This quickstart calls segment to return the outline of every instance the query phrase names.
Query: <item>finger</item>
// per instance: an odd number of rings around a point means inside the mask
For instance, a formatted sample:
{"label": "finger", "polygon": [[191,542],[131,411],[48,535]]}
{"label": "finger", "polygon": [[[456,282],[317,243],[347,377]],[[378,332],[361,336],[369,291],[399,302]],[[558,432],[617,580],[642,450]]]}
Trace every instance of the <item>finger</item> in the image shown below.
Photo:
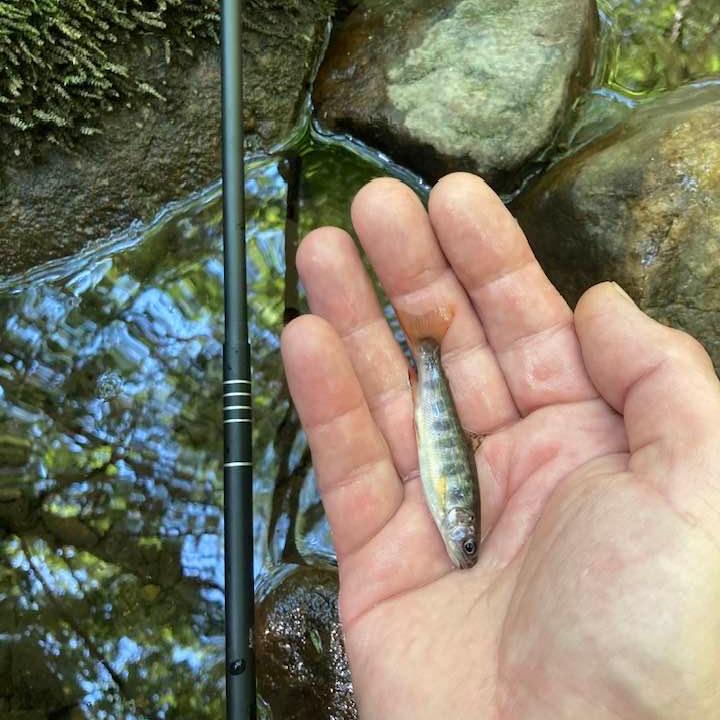
{"label": "finger", "polygon": [[604,283],[594,287],[583,295],[576,308],[575,320],[585,362],[595,386],[610,405],[623,414],[631,453],[631,470],[646,473],[654,484],[679,508],[695,517],[705,515],[712,506],[720,513],[720,485],[709,483],[720,465],[716,430],[720,422],[720,384],[708,355],[698,342],[686,334],[656,322],[643,313],[615,283]]}
{"label": "finger", "polygon": [[302,242],[297,254],[297,266],[308,295],[311,311],[331,323],[342,339],[375,422],[385,438],[400,476],[407,478],[417,467],[416,443],[413,422],[413,403],[408,377],[408,364],[386,320],[352,238],[345,232],[336,228],[321,228],[309,234]]}
{"label": "finger", "polygon": [[[297,265],[308,295],[311,310],[331,323],[342,339],[375,420],[393,453],[400,477],[406,480],[417,471],[417,456],[413,418],[413,402],[407,378],[408,365],[383,314],[354,242],[347,233],[335,228],[321,228],[310,233],[301,243],[297,256]],[[481,511],[483,534],[493,527],[505,504],[505,495],[495,480],[495,475],[483,460],[483,454],[478,452],[478,475],[482,498]],[[400,542],[395,539],[394,546],[399,549]],[[486,441],[482,450],[491,446]],[[364,582],[368,582],[367,574],[363,574]],[[372,542],[381,542],[379,537]]]}
{"label": "finger", "polygon": [[712,420],[717,421],[720,413],[720,386],[709,356],[699,343],[688,335],[651,320],[615,283],[603,283],[588,290],[579,301],[575,314],[578,334],[589,373],[596,386],[607,402],[624,415],[631,453],[655,441],[669,444],[686,443],[717,431],[717,427],[707,424]]}
{"label": "finger", "polygon": [[586,400],[597,396],[586,373],[574,329],[572,311],[545,275],[534,256],[520,227],[495,193],[478,177],[463,172],[444,177],[432,191],[429,203],[430,219],[443,251],[475,307],[517,406],[523,415],[548,404]]}
{"label": "finger", "polygon": [[445,307],[454,310],[451,325],[442,343],[443,364],[450,383],[461,420],[467,429],[477,433],[486,434],[515,420],[518,416],[507,386],[475,312],[440,250],[423,206],[413,192],[399,181],[383,178],[366,185],[357,195],[352,205],[352,219],[360,240],[387,294],[396,310],[411,315],[420,315]]}
{"label": "finger", "polygon": [[332,531],[339,563],[345,555],[356,552],[379,533],[397,511],[403,499],[403,489],[384,440],[372,419],[361,389],[341,341],[330,325],[320,318],[308,315],[300,317],[288,325],[282,335],[282,351],[289,387],[310,445],[318,486]]}

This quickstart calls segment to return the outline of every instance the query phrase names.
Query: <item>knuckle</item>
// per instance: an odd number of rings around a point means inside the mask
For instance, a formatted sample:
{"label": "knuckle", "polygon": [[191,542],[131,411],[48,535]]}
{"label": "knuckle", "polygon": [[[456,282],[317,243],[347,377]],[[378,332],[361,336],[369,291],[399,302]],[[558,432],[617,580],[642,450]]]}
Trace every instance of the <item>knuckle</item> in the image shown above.
{"label": "knuckle", "polygon": [[583,292],[576,304],[574,313],[576,317],[582,320],[590,316],[601,315],[607,312],[606,304],[596,301],[603,297],[607,289],[612,284],[608,282],[603,282],[592,286]]}
{"label": "knuckle", "polygon": [[684,360],[693,364],[700,365],[706,368],[714,368],[713,364],[709,354],[703,344],[693,336],[682,330],[675,328],[669,328],[671,342],[669,342],[667,348],[670,355],[678,359]]}

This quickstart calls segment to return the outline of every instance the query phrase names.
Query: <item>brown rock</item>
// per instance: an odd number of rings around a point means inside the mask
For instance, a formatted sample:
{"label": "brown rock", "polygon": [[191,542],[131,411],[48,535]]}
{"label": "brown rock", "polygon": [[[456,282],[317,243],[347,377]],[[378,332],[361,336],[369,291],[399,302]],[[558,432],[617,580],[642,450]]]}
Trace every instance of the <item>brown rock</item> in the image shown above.
{"label": "brown rock", "polygon": [[[170,201],[179,200],[209,184],[220,175],[221,140],[220,129],[220,47],[197,47],[195,59],[176,58],[167,65],[163,43],[147,41],[140,47],[127,49],[130,64],[142,64],[142,75],[167,98],[165,103],[152,99],[143,104],[109,113],[99,125],[103,134],[83,139],[72,153],[52,145],[38,149],[37,157],[6,157],[0,170],[0,276],[13,274],[53,258],[69,255],[91,242],[130,225],[134,220],[148,221]],[[308,85],[322,44],[331,4],[330,0],[314,0],[300,4],[283,0],[257,0],[246,5],[247,28],[244,36],[245,84],[245,121],[250,147],[265,150],[285,139],[294,127],[307,97]]]}
{"label": "brown rock", "polygon": [[567,299],[574,304],[586,288],[609,278],[621,284],[637,302],[655,318],[690,332],[705,344],[720,369],[720,123],[720,84],[702,88],[689,87],[673,91],[639,110],[616,131],[556,165],[511,206],[543,266]]}
{"label": "brown rock", "polygon": [[273,717],[285,720],[356,720],[357,713],[352,692],[352,685],[337,612],[337,574],[333,571],[301,566],[287,567],[283,572],[269,579],[269,588],[262,592],[257,611],[256,634],[257,642],[258,690],[272,710]]}

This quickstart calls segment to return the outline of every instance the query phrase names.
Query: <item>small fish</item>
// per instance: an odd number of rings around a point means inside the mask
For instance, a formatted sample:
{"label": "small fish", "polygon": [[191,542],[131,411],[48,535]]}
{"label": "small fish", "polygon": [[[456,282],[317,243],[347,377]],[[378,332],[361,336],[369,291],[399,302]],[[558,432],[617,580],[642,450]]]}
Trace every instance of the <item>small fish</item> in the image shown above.
{"label": "small fish", "polygon": [[475,460],[459,418],[441,362],[440,343],[450,323],[451,315],[446,312],[436,312],[425,316],[402,315],[401,322],[412,348],[417,369],[417,384],[414,389],[415,409],[415,425],[419,456],[420,475],[427,503],[452,561],[456,567],[465,569],[476,565],[479,546],[479,492]]}

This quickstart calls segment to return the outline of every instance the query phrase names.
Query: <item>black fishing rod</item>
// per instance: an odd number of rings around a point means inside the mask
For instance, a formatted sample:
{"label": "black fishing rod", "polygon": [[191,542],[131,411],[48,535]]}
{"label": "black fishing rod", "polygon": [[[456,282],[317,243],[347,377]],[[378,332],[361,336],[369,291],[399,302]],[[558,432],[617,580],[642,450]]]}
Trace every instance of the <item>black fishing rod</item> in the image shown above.
{"label": "black fishing rod", "polygon": [[223,390],[224,452],[225,582],[226,694],[227,720],[256,720],[255,664],[253,647],[254,607],[252,480],[251,368],[248,329],[244,209],[244,149],[242,103],[242,0],[222,0],[221,14],[222,62],[223,192],[225,327]]}

